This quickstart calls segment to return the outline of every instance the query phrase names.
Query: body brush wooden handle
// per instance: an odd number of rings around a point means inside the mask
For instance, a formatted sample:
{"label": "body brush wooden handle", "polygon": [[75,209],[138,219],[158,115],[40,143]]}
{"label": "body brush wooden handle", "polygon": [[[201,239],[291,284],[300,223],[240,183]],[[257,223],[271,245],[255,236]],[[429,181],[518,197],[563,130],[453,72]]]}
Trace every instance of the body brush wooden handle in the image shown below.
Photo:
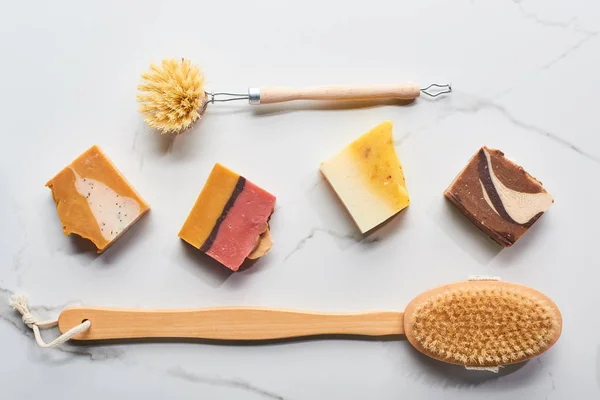
{"label": "body brush wooden handle", "polygon": [[398,335],[403,333],[403,314],[399,312],[374,312],[351,314],[334,314],[247,307],[227,307],[190,310],[144,310],[76,307],[63,310],[58,321],[59,330],[63,333],[87,319],[92,323],[90,329],[74,337],[74,340],[124,339],[139,338],[189,338],[231,340],[266,340],[321,335],[350,335],[379,336]]}
{"label": "body brush wooden handle", "polygon": [[64,309],[58,319],[58,326],[63,335],[46,345],[39,335],[40,322],[45,328],[53,322],[39,321],[31,315],[23,299],[11,303],[30,325],[40,346],[53,347],[70,339],[83,340],[150,338],[192,338],[222,340],[263,340],[299,337],[343,335],[382,337],[403,335],[419,352],[443,362],[472,367],[494,367],[526,361],[548,350],[558,339],[562,330],[562,316],[555,303],[539,291],[519,284],[492,280],[470,280],[443,285],[420,294],[409,303],[404,312],[328,313],[248,307],[229,307],[183,310],[145,310],[78,307]]}
{"label": "body brush wooden handle", "polygon": [[327,86],[300,88],[272,87],[253,88],[249,89],[250,97],[251,104],[268,104],[298,100],[366,100],[389,99],[412,100],[420,96],[421,90],[417,84],[411,83],[404,84],[384,85]]}

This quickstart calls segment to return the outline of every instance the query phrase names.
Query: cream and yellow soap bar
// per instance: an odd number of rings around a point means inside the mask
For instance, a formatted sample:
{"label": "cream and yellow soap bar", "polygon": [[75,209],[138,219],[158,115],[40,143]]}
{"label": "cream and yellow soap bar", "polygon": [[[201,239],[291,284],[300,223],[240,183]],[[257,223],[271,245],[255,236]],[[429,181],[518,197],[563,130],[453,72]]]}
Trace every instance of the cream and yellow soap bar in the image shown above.
{"label": "cream and yellow soap bar", "polygon": [[378,125],[343,149],[339,154],[321,164],[321,171],[332,187],[348,211],[361,232],[365,233],[393,216],[408,206],[410,202],[405,183],[405,178],[401,164],[393,145],[392,132],[392,124],[389,120]]}

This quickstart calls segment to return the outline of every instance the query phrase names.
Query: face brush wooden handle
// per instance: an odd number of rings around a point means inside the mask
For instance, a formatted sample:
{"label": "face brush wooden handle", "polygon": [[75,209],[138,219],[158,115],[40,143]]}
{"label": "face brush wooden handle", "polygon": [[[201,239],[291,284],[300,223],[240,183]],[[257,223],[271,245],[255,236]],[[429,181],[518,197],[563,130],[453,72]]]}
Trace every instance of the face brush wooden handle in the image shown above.
{"label": "face brush wooden handle", "polygon": [[265,87],[258,89],[259,95],[259,100],[253,102],[253,104],[268,104],[298,100],[366,100],[389,99],[412,100],[420,96],[421,90],[417,84],[411,83],[404,84],[384,85],[329,86],[300,88],[270,87]]}
{"label": "face brush wooden handle", "polygon": [[63,333],[87,319],[92,323],[90,329],[74,337],[75,340],[127,339],[136,338],[189,338],[231,340],[257,340],[280,339],[320,335],[348,335],[383,336],[403,334],[403,312],[373,312],[350,314],[322,313],[247,307],[226,307],[189,310],[146,310],[75,307],[63,310],[59,317],[58,324],[59,330]]}

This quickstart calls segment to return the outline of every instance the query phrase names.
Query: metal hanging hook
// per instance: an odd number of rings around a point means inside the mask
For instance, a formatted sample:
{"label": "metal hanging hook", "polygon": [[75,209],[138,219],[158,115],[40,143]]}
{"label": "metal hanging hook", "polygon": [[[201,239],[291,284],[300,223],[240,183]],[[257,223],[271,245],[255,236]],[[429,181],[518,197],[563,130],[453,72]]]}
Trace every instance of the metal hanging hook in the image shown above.
{"label": "metal hanging hook", "polygon": [[[420,88],[421,92],[431,97],[435,97],[439,96],[443,94],[450,93],[452,92],[452,89],[451,84],[442,84],[435,83],[431,84],[425,88]],[[440,89],[440,91],[434,92],[430,92],[429,90],[433,88]]]}

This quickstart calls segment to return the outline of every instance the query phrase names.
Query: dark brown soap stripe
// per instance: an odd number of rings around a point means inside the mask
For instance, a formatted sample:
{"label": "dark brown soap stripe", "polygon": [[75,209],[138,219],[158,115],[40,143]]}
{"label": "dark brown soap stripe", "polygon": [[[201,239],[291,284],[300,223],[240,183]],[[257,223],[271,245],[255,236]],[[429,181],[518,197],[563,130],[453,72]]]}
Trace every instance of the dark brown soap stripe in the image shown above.
{"label": "dark brown soap stripe", "polygon": [[506,211],[498,193],[492,181],[490,174],[493,174],[491,163],[488,164],[488,161],[484,149],[480,149],[478,153],[478,169],[479,177],[494,207],[500,216],[507,221],[514,224],[517,224]]}
{"label": "dark brown soap stripe", "polygon": [[206,240],[200,248],[201,251],[205,252],[209,250],[212,246],[215,240],[219,230],[220,226],[227,216],[228,212],[233,206],[236,200],[244,188],[246,181],[244,177],[240,176],[232,193],[210,233]]}

